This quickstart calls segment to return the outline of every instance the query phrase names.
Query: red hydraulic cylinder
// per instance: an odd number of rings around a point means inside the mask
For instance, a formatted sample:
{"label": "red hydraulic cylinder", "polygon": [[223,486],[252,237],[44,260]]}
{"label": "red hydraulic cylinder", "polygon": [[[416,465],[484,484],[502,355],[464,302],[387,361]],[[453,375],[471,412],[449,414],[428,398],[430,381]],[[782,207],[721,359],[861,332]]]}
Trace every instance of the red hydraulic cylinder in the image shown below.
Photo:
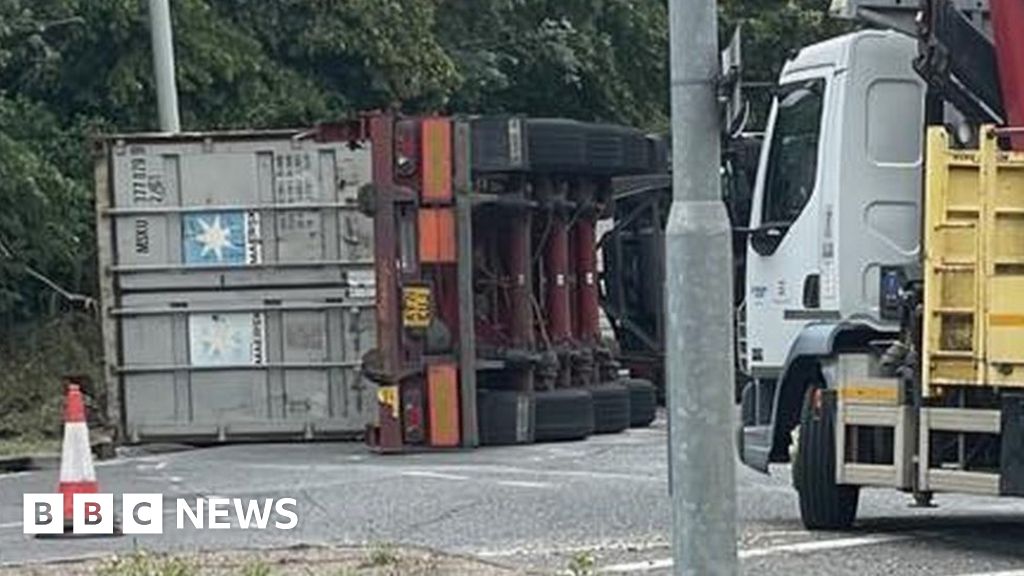
{"label": "red hydraulic cylinder", "polygon": [[564,219],[557,215],[553,215],[545,251],[546,303],[546,317],[549,336],[554,343],[564,343],[572,338],[572,328],[570,318],[570,295],[567,278],[569,271],[569,230]]}
{"label": "red hydraulic cylinder", "polygon": [[[1024,0],[990,0],[990,9],[1003,102],[1006,113],[1006,123],[1011,127],[1024,128]],[[1011,138],[1012,147],[1016,150],[1024,150],[1024,134],[1016,133]]]}
{"label": "red hydraulic cylinder", "polygon": [[599,297],[597,281],[597,270],[595,221],[593,216],[588,215],[581,218],[573,228],[576,269],[576,286],[577,340],[584,343],[597,344],[600,340],[599,311]]}

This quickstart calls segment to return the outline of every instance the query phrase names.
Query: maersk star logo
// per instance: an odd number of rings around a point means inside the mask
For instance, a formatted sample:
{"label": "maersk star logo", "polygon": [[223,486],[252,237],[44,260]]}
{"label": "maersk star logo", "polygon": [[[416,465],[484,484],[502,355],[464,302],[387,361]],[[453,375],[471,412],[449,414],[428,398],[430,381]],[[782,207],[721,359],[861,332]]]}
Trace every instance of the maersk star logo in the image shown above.
{"label": "maersk star logo", "polygon": [[191,363],[198,366],[239,365],[255,363],[252,355],[253,345],[257,335],[254,331],[254,315],[247,313],[228,313],[224,314],[193,314],[189,316],[189,342]]}
{"label": "maersk star logo", "polygon": [[184,215],[183,224],[184,255],[186,264],[246,264],[246,221],[244,212],[209,212]]}
{"label": "maersk star logo", "polygon": [[236,328],[223,319],[213,315],[211,324],[206,325],[201,338],[201,344],[206,354],[218,358],[223,358],[234,351],[242,348],[239,333]]}
{"label": "maersk star logo", "polygon": [[201,218],[198,219],[198,224],[202,228],[202,232],[196,236],[196,240],[202,245],[200,256],[204,257],[211,253],[215,254],[217,261],[223,261],[223,254],[225,249],[234,247],[231,241],[231,230],[222,226],[220,216],[215,216],[211,224]]}

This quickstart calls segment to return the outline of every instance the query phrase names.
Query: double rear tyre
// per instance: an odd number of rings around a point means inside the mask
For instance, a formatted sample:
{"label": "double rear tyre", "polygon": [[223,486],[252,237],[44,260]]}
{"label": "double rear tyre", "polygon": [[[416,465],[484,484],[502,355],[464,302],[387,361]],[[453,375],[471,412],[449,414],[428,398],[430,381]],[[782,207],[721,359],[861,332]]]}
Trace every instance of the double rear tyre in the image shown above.
{"label": "double rear tyre", "polygon": [[595,431],[595,407],[594,398],[588,390],[576,388],[565,388],[561,389],[535,391],[535,438],[537,442],[552,441],[567,441],[584,439]]}
{"label": "double rear tyre", "polygon": [[620,432],[632,427],[646,427],[655,419],[656,405],[656,393],[652,383],[641,379],[624,379],[617,382],[584,388],[567,388],[536,391],[525,407],[527,395],[510,391],[482,390],[478,397],[481,443],[488,445],[504,445],[530,442],[567,441],[584,439],[592,434],[608,434]]}
{"label": "double rear tyre", "polygon": [[641,428],[649,426],[656,419],[657,399],[656,388],[650,381],[636,378],[623,378],[618,381],[629,390],[630,402],[630,427]]}
{"label": "double rear tyre", "polygon": [[486,446],[497,446],[532,443],[535,439],[534,409],[534,399],[527,394],[516,391],[480,389],[477,397],[478,425],[480,444]]}
{"label": "double rear tyre", "polygon": [[631,397],[630,390],[624,385],[617,383],[608,383],[587,388],[593,398],[594,410],[594,432],[600,434],[608,434],[617,433],[629,428],[631,420]]}

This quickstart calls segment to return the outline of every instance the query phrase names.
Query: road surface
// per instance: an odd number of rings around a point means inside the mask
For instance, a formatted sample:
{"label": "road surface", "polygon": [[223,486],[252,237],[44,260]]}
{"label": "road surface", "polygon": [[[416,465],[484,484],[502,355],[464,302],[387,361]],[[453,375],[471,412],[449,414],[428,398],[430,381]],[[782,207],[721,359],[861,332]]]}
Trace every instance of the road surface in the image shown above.
{"label": "road surface", "polygon": [[[21,534],[21,502],[24,492],[52,492],[57,480],[54,470],[0,476],[0,566],[140,549],[158,551],[213,550],[323,543],[342,544],[400,543],[476,555],[501,564],[552,573],[564,571],[574,559],[592,558],[599,574],[669,574],[669,500],[667,496],[665,430],[661,420],[653,428],[579,442],[386,457],[371,455],[360,445],[330,443],[239,445],[120,459],[97,465],[103,492],[162,492],[169,503],[178,497],[297,498],[300,522],[296,530],[175,530],[173,504],[168,504],[164,535],[83,540],[38,540]],[[862,496],[858,529],[844,533],[809,533],[801,528],[787,467],[779,467],[766,477],[738,465],[739,547],[743,574],[828,574],[859,576],[901,574],[1007,576],[1024,569],[1024,501],[939,495],[936,509],[909,508],[909,497],[889,491],[866,491]]]}

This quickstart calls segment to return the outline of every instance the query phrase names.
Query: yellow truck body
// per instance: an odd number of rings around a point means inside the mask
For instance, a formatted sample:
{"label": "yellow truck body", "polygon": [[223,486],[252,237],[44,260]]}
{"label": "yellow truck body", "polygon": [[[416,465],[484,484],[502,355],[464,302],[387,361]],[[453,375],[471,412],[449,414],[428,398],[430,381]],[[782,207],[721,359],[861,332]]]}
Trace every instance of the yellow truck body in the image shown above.
{"label": "yellow truck body", "polygon": [[928,132],[924,233],[924,268],[925,296],[922,379],[926,398],[941,395],[945,387],[1024,387],[1024,153],[1000,151],[994,128],[982,128],[979,149],[952,149],[945,128],[935,127]]}

